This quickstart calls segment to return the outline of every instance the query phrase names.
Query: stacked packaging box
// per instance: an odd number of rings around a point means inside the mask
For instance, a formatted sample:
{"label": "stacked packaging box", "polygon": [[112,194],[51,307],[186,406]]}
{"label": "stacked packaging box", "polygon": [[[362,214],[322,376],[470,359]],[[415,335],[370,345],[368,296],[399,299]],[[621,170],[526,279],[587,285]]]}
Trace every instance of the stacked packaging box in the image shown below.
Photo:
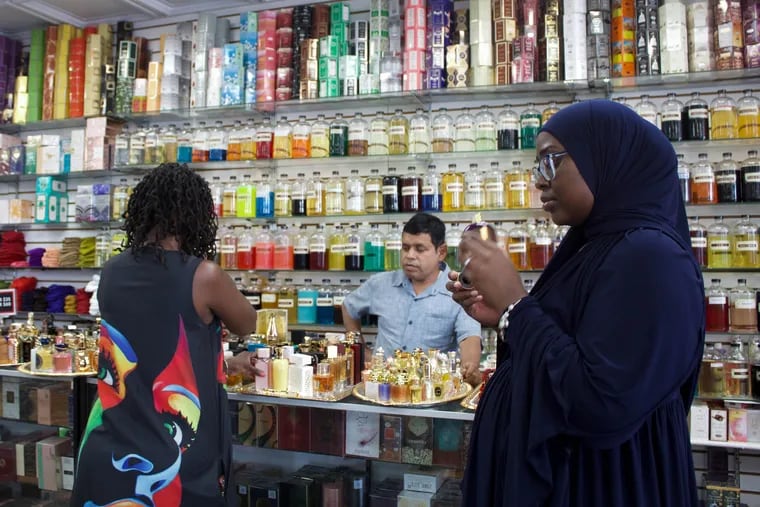
{"label": "stacked packaging box", "polygon": [[126,115],[131,114],[132,99],[137,70],[137,44],[133,41],[123,40],[119,42],[117,72],[115,113],[121,115]]}
{"label": "stacked packaging box", "polygon": [[388,0],[388,51],[382,54],[380,60],[380,93],[403,91],[403,74],[402,41],[403,23],[401,17],[402,12],[400,0]]}
{"label": "stacked packaging box", "polygon": [[56,72],[56,57],[58,41],[58,25],[47,26],[45,40],[45,54],[43,64],[43,87],[42,92],[43,96],[42,103],[42,120],[52,120],[54,117],[54,100]]}
{"label": "stacked packaging box", "polygon": [[533,82],[537,80],[536,66],[537,60],[537,50],[536,45],[538,32],[539,10],[538,0],[525,0],[519,5],[518,18],[518,26],[521,34],[514,39],[513,48],[512,75],[512,83],[518,83]]}
{"label": "stacked packaging box", "polygon": [[560,56],[563,53],[561,47],[562,43],[560,17],[560,4],[559,0],[544,0],[541,10],[542,14],[539,19],[539,36],[537,44],[538,56],[537,54],[538,76],[538,81],[553,82],[558,82],[563,79],[563,75]]}
{"label": "stacked packaging box", "polygon": [[658,11],[659,16],[661,71],[664,74],[688,72],[688,44],[687,27],[686,4],[680,0],[664,0],[659,6]]}
{"label": "stacked packaging box", "polygon": [[[12,121],[15,123],[24,123],[27,116],[28,98],[28,76],[20,76],[15,80],[14,87],[14,100],[12,114]],[[7,114],[6,111],[3,111],[4,118]]]}
{"label": "stacked packaging box", "polygon": [[612,77],[630,77],[636,75],[636,63],[635,15],[634,0],[611,0],[612,15],[611,20],[611,48],[612,62],[611,73]]}
{"label": "stacked packaging box", "polygon": [[26,122],[33,122],[42,120],[42,97],[45,51],[45,29],[34,29],[31,34],[29,57],[28,86],[28,105],[27,109]]}
{"label": "stacked packaging box", "polygon": [[[331,36],[337,40],[338,46],[338,92],[337,96],[346,95],[354,95],[358,94],[358,62],[356,56],[349,53],[349,46],[348,42],[349,34],[349,25],[350,11],[349,4],[345,2],[339,2],[331,5],[330,28]],[[332,82],[328,82],[327,88],[328,94],[332,91]]]}
{"label": "stacked packaging box", "polygon": [[258,14],[252,11],[240,13],[240,42],[243,48],[244,84],[245,90],[244,99],[244,103],[251,104],[256,102],[256,74],[258,58]]}
{"label": "stacked packaging box", "polygon": [[106,62],[104,49],[106,45],[101,33],[92,33],[87,35],[86,44],[86,50],[84,74],[83,107],[83,112],[84,116],[94,116],[99,114],[101,110],[101,98],[103,78],[102,68]]}
{"label": "stacked packaging box", "polygon": [[498,85],[503,85],[510,84],[511,80],[511,65],[513,58],[513,42],[517,35],[516,0],[494,0],[493,4],[494,46],[495,71],[494,82]]}
{"label": "stacked packaging box", "polygon": [[[18,67],[21,63],[21,45],[19,41],[5,37],[0,36],[0,110],[13,106],[5,101],[9,96],[14,93],[16,77],[18,73]],[[27,90],[28,88],[28,80],[27,82]]]}
{"label": "stacked packaging box", "polygon": [[447,87],[464,87],[468,86],[469,55],[469,14],[467,9],[454,10],[454,16],[452,16],[451,44],[446,47],[446,59]]}
{"label": "stacked packaging box", "polygon": [[163,63],[160,61],[153,61],[149,63],[147,83],[147,96],[146,111],[155,112],[160,111],[160,106],[161,102],[160,98],[161,86],[161,81],[163,73]]}
{"label": "stacked packaging box", "polygon": [[121,132],[121,124],[108,117],[96,117],[94,118],[88,118],[86,122],[84,168],[85,171],[94,170],[102,170],[112,168],[113,147],[116,136]]}
{"label": "stacked packaging box", "polygon": [[586,80],[588,76],[587,69],[586,30],[586,0],[565,0],[563,4],[562,22],[563,34],[564,76],[566,80]]}
{"label": "stacked packaging box", "polygon": [[360,75],[359,82],[359,94],[374,94],[380,92],[380,69],[382,56],[390,51],[389,32],[389,5],[388,0],[370,0],[369,36],[368,43],[368,66],[367,73]]}
{"label": "stacked packaging box", "polygon": [[405,23],[404,34],[405,46],[403,54],[403,87],[404,91],[418,90],[424,87],[426,68],[427,14],[424,0],[406,0],[405,5],[404,19]]}
{"label": "stacked packaging box", "polygon": [[[493,84],[493,49],[491,0],[471,0],[470,5],[470,80],[472,86],[485,86]],[[525,0],[530,2],[535,0]]]}
{"label": "stacked packaging box", "polygon": [[256,98],[257,102],[271,102],[275,100],[277,59],[276,39],[277,23],[277,12],[273,10],[259,11],[258,20],[258,28],[259,32],[258,47],[258,60],[256,76]]}
{"label": "stacked packaging box", "polygon": [[610,31],[611,27],[610,4],[609,0],[587,0],[586,46],[587,56],[587,74],[589,80],[605,79],[610,77]]}
{"label": "stacked packaging box", "polygon": [[319,57],[318,66],[319,88],[319,97],[336,97],[340,95],[340,87],[338,75],[338,64],[340,52],[337,36],[329,35],[319,39]]}
{"label": "stacked packaging box", "polygon": [[84,103],[85,81],[86,59],[87,41],[86,36],[72,38],[69,42],[68,70],[69,70],[68,80],[69,98],[68,96],[69,108],[69,117],[75,118],[84,116]]}
{"label": "stacked packaging box", "polygon": [[716,25],[714,33],[716,60],[716,70],[744,69],[744,42],[742,20],[742,8],[740,0],[723,0],[713,3],[713,13]]}
{"label": "stacked packaging box", "polygon": [[351,78],[351,82],[347,85],[345,77],[341,87],[345,90],[350,86],[354,95],[360,93],[362,75],[367,75],[369,68],[368,52],[369,44],[369,20],[359,20],[349,23],[348,40],[348,54],[356,58],[356,78]]}
{"label": "stacked packaging box", "polygon": [[760,0],[747,0],[745,3],[742,18],[744,34],[745,54],[745,66],[748,68],[756,68],[760,67]]}
{"label": "stacked packaging box", "polygon": [[243,55],[243,48],[241,43],[231,43],[224,46],[223,61],[223,82],[221,92],[221,105],[226,106],[242,104],[244,100],[244,78]]}
{"label": "stacked packaging box", "polygon": [[[291,86],[292,90],[292,98],[301,98],[301,79],[308,80],[308,76],[302,79],[302,58],[307,58],[308,54],[302,57],[302,49],[304,41],[310,38],[312,27],[312,7],[308,5],[298,6],[293,8],[293,37],[292,46],[293,50],[292,65],[294,72]],[[305,98],[314,98],[312,97],[302,97]]]}
{"label": "stacked packaging box", "polygon": [[293,8],[278,9],[276,21],[276,36],[277,60],[275,90],[275,96],[276,100],[289,100],[293,98],[293,90],[292,86],[295,73],[293,65],[293,42],[294,38],[293,19]]}
{"label": "stacked packaging box", "polygon": [[301,44],[300,54],[299,91],[299,97],[302,99],[316,99],[319,95],[319,39],[311,38],[307,38]]}
{"label": "stacked packaging box", "polygon": [[69,43],[71,39],[80,36],[81,30],[74,27],[68,24],[61,24],[58,29],[54,71],[55,73],[55,88],[54,92],[53,119],[66,119],[69,115],[69,84],[68,80],[69,70]]}
{"label": "stacked packaging box", "polygon": [[[687,6],[687,28],[689,72],[711,71],[715,69],[714,36],[713,38],[714,24],[713,12],[709,0],[691,0]],[[647,12],[648,16],[654,15],[660,26],[656,7]],[[648,17],[647,24],[651,21]],[[657,35],[659,40],[659,31]]]}
{"label": "stacked packaging box", "polygon": [[[192,41],[190,107],[197,108],[219,106],[221,101],[221,81],[213,82],[210,76],[210,67],[209,63],[212,58],[211,53],[214,48],[221,48],[221,46],[215,46],[217,19],[216,15],[208,13],[202,13],[193,25],[193,34]],[[166,56],[163,67],[170,66],[171,74],[184,75],[186,69],[181,68],[182,60],[181,55]]]}
{"label": "stacked packaging box", "polygon": [[190,79],[192,63],[191,61],[193,53],[192,35],[178,29],[178,34],[167,36],[164,41],[163,64],[160,93],[161,97],[161,111],[175,110],[188,107],[190,103]]}
{"label": "stacked packaging box", "polygon": [[426,52],[425,66],[426,70],[425,87],[429,89],[446,88],[446,47],[450,45],[451,40],[450,33],[451,19],[453,8],[453,0],[430,0],[427,7],[426,42],[427,47]]}
{"label": "stacked packaging box", "polygon": [[[657,4],[655,0],[636,0],[636,75],[660,75],[660,68],[659,24]],[[711,39],[709,36],[705,36],[705,40]]]}

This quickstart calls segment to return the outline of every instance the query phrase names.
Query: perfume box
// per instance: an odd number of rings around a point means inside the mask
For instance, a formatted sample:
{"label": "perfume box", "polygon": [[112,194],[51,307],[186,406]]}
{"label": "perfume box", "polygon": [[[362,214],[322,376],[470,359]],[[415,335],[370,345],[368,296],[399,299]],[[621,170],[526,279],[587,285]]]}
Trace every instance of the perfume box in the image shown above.
{"label": "perfume box", "polygon": [[37,391],[37,423],[40,424],[54,426],[67,426],[69,422],[69,402],[70,390],[67,385],[59,384],[45,386],[40,386]]}
{"label": "perfume box", "polygon": [[5,482],[11,482],[16,480],[15,441],[9,441],[7,442],[0,442],[0,481]]}
{"label": "perfume box", "polygon": [[434,496],[432,500],[431,507],[460,507],[462,504],[461,486],[459,480],[447,479],[437,493]]}
{"label": "perfume box", "polygon": [[73,456],[61,456],[61,473],[62,489],[70,491],[73,489],[74,481],[74,472],[75,468]]}
{"label": "perfume box", "polygon": [[375,507],[396,507],[399,494],[402,490],[403,486],[403,482],[395,478],[387,478],[373,487],[370,496],[370,506]]}
{"label": "perfume box", "polygon": [[743,408],[739,408],[729,407],[728,412],[728,440],[738,442],[748,442],[748,419],[747,410]]}
{"label": "perfume box", "polygon": [[710,412],[710,440],[721,441],[727,441],[727,432],[728,414],[726,410],[718,409],[712,409]]}
{"label": "perfume box", "polygon": [[421,492],[426,493],[436,493],[440,488],[444,481],[444,471],[440,469],[436,470],[432,469],[415,469],[404,473],[404,490]]}
{"label": "perfume box", "polygon": [[345,412],[335,410],[311,408],[310,442],[309,451],[313,452],[338,456],[345,456]]}
{"label": "perfume box", "polygon": [[37,422],[37,398],[39,383],[37,382],[24,382],[20,384],[19,391],[19,411],[21,420],[29,422]]}
{"label": "perfume box", "polygon": [[277,410],[277,440],[279,449],[298,451],[308,451],[309,447],[310,409],[305,407],[279,406]]}
{"label": "perfume box", "polygon": [[402,454],[402,462],[414,464],[431,465],[433,456],[433,420],[430,418],[413,416],[405,418],[404,423]]}
{"label": "perfume box", "polygon": [[691,406],[690,415],[690,431],[692,439],[702,439],[706,440],[709,439],[710,411],[708,406],[703,404],[695,404]]}
{"label": "perfume box", "polygon": [[431,503],[434,493],[427,493],[415,491],[410,491],[404,490],[398,495],[397,502],[397,507],[431,507]]}
{"label": "perfume box", "polygon": [[266,404],[255,404],[255,444],[257,447],[272,448],[278,448],[277,435],[277,406]]}
{"label": "perfume box", "polygon": [[241,504],[259,507],[282,507],[287,504],[281,503],[281,484],[275,480],[265,479],[256,479],[248,489],[247,503]]}
{"label": "perfume box", "polygon": [[55,435],[56,430],[52,428],[46,428],[46,429],[25,435],[15,442],[16,475],[20,478],[23,477],[31,479],[36,479],[37,475],[36,460],[36,442]]}
{"label": "perfume box", "polygon": [[38,485],[40,489],[52,491],[59,491],[62,487],[62,483],[61,462],[60,457],[71,452],[71,443],[70,439],[61,437],[50,437],[37,442],[36,455]]}
{"label": "perfume box", "polygon": [[280,500],[279,507],[317,507],[321,505],[316,482],[310,479],[299,477],[292,477],[280,483]]}
{"label": "perfume box", "polygon": [[366,457],[367,458],[378,458],[380,454],[380,415],[375,413],[348,411],[346,414],[346,455]]}
{"label": "perfume box", "polygon": [[402,435],[403,436],[402,416],[387,415],[383,414],[380,420],[380,459],[386,461],[401,462]]}
{"label": "perfume box", "polygon": [[255,406],[249,403],[240,402],[236,404],[237,413],[232,413],[236,420],[236,430],[234,433],[236,442],[241,445],[254,445],[256,436],[256,427]]}
{"label": "perfume box", "polygon": [[2,393],[3,417],[7,419],[20,419],[20,400],[19,391],[20,385],[18,380],[13,378],[4,378],[2,385]]}
{"label": "perfume box", "polygon": [[760,442],[760,410],[748,410],[747,422],[748,434],[748,442]]}
{"label": "perfume box", "polygon": [[464,422],[456,420],[438,419],[433,424],[434,441],[433,450],[433,464],[442,466],[463,467],[462,457],[463,441],[463,430]]}

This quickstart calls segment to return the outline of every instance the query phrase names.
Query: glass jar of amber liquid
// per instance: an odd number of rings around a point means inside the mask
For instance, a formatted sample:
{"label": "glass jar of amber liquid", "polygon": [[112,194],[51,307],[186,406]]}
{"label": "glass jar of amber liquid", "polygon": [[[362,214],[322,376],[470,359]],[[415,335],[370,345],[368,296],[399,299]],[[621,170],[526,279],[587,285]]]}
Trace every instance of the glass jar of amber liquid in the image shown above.
{"label": "glass jar of amber liquid", "polygon": [[456,164],[450,164],[447,171],[442,176],[443,199],[442,210],[445,212],[462,210],[464,206],[464,177],[462,173],[456,172]]}
{"label": "glass jar of amber liquid", "polygon": [[740,268],[755,268],[760,266],[760,236],[758,233],[758,225],[750,220],[748,216],[744,216],[743,219],[734,226],[733,235],[733,252],[732,261],[733,267]]}
{"label": "glass jar of amber liquid", "polygon": [[710,103],[710,138],[714,140],[721,139],[734,139],[738,138],[738,115],[736,102],[726,94],[726,89],[718,90],[718,96]]}
{"label": "glass jar of amber liquid", "polygon": [[371,214],[376,214],[383,213],[383,178],[379,176],[379,169],[370,169],[370,176],[366,178],[364,186],[365,196],[365,205],[366,213]]}
{"label": "glass jar of amber liquid", "polygon": [[732,252],[729,228],[724,222],[722,217],[718,217],[716,221],[707,229],[707,264],[710,269],[726,269],[732,267]]}
{"label": "glass jar of amber liquid", "polygon": [[723,395],[732,398],[749,398],[750,394],[748,359],[744,349],[742,338],[738,338],[732,343],[727,357],[724,362],[725,390]]}
{"label": "glass jar of amber liquid", "polygon": [[335,387],[335,378],[331,369],[331,364],[326,362],[317,364],[317,371],[313,376],[313,386],[316,398],[328,399],[332,397]]}
{"label": "glass jar of amber liquid", "polygon": [[411,400],[411,395],[410,386],[406,374],[402,373],[399,373],[396,378],[396,382],[391,384],[391,401],[395,403],[409,403]]}
{"label": "glass jar of amber liquid", "polygon": [[536,227],[532,233],[529,245],[529,260],[531,268],[535,270],[544,269],[551,258],[552,254],[552,250],[553,240],[545,221],[538,219]]}
{"label": "glass jar of amber liquid", "polygon": [[530,265],[528,250],[528,245],[530,240],[530,236],[524,221],[520,221],[509,231],[507,239],[507,251],[516,269],[521,270],[530,270]]}
{"label": "glass jar of amber liquid", "polygon": [[737,286],[730,291],[729,328],[730,332],[757,332],[756,292],[748,288],[746,279],[737,279]]}
{"label": "glass jar of amber liquid", "polygon": [[691,202],[694,204],[713,204],[717,203],[717,185],[713,168],[709,161],[707,153],[700,153],[698,156],[698,162],[693,165],[691,173]]}
{"label": "glass jar of amber liquid", "polygon": [[507,207],[511,209],[517,209],[528,208],[530,205],[529,197],[530,198],[529,190],[531,181],[529,172],[522,170],[519,161],[514,161],[512,167],[508,172],[505,179],[505,187],[507,191]]}
{"label": "glass jar of amber liquid", "polygon": [[721,285],[721,279],[712,279],[711,284],[706,290],[705,300],[706,316],[706,331],[711,332],[727,332],[729,328],[729,306],[728,293]]}
{"label": "glass jar of amber liquid", "polygon": [[724,360],[721,343],[711,344],[707,343],[705,349],[699,374],[698,388],[700,396],[708,398],[715,397],[722,397],[725,390],[724,375]]}

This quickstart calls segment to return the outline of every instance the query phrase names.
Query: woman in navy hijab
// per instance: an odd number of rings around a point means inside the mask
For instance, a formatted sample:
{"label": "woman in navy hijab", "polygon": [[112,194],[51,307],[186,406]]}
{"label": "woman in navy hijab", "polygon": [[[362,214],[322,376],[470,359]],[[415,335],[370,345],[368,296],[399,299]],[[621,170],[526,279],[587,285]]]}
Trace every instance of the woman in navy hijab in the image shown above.
{"label": "woman in navy hijab", "polygon": [[483,324],[500,327],[499,364],[477,408],[464,481],[464,505],[469,507],[598,506],[692,506],[698,504],[687,422],[704,343],[704,290],[700,270],[692,257],[684,205],[678,184],[675,151],[661,132],[628,108],[607,100],[576,103],[555,114],[544,126],[537,140],[538,166],[535,171],[543,205],[555,223],[572,227],[530,294],[525,292],[518,272],[497,246],[467,232],[461,245],[471,253],[463,273],[474,288],[465,290],[454,272],[449,287],[455,299]]}

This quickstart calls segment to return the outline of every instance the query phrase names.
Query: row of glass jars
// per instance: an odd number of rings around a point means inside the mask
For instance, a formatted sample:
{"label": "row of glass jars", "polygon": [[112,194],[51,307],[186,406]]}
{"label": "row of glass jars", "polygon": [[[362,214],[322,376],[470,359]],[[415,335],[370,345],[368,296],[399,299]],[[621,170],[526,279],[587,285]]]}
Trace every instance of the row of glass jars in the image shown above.
{"label": "row of glass jars", "polygon": [[737,286],[731,289],[724,288],[721,284],[721,279],[711,279],[711,284],[705,291],[706,325],[706,332],[729,332],[754,333],[758,331],[758,321],[757,290],[748,287],[746,279],[737,279]]}
{"label": "row of glass jars", "polygon": [[757,150],[749,150],[747,158],[740,162],[735,161],[731,152],[723,152],[721,161],[714,163],[709,162],[707,153],[699,153],[697,162],[690,164],[686,163],[682,154],[678,154],[678,174],[682,192],[685,202],[695,204],[706,204],[748,202],[760,202],[760,161]]}
{"label": "row of glass jars", "polygon": [[709,227],[705,227],[698,218],[692,218],[689,225],[692,251],[700,266],[715,269],[746,268],[760,268],[760,231],[756,222],[745,216],[733,226],[728,225],[722,217],[717,217]]}
{"label": "row of glass jars", "polygon": [[489,171],[480,171],[477,164],[471,163],[467,172],[458,172],[456,164],[449,164],[447,172],[439,175],[435,165],[430,165],[424,175],[418,174],[415,167],[409,167],[404,175],[398,175],[396,168],[389,168],[386,175],[380,175],[378,169],[372,169],[369,176],[361,177],[358,169],[352,169],[349,177],[342,177],[338,171],[332,171],[331,177],[323,178],[321,172],[316,171],[307,179],[305,173],[298,173],[294,180],[284,173],[273,186],[267,173],[259,181],[246,174],[239,180],[237,176],[232,176],[224,183],[218,175],[213,177],[210,185],[217,215],[221,217],[262,218],[300,216],[333,216],[428,211],[435,212],[492,209],[520,209],[540,207],[540,193],[533,184],[530,170],[522,167],[519,161],[514,161],[508,172],[500,169],[498,162],[491,162]]}
{"label": "row of glass jars", "polygon": [[[303,225],[297,230],[290,230],[286,225],[272,226],[263,226],[254,231],[251,226],[226,228],[219,232],[218,262],[223,269],[256,270],[319,270],[342,271],[385,271],[401,269],[402,234],[399,224],[393,224],[387,234],[382,233],[376,223],[369,227],[353,224],[347,229],[339,224],[327,228],[322,223],[312,230]],[[499,223],[494,224],[498,243],[509,255],[518,270],[544,269],[567,230],[542,220],[529,223],[521,220],[507,230]],[[453,269],[459,269],[459,246],[462,230],[454,223],[446,234],[447,253],[446,262]]]}
{"label": "row of glass jars", "polygon": [[[718,90],[716,98],[709,103],[700,97],[698,92],[693,93],[690,100],[685,103],[678,100],[675,93],[669,93],[659,109],[654,102],[650,101],[648,95],[642,95],[639,101],[632,108],[643,118],[660,128],[667,138],[672,141],[720,139],[747,139],[760,137],[760,100],[752,94],[752,90],[745,90],[740,98],[736,100],[727,94],[726,90]],[[620,102],[628,105],[625,98],[619,98]]]}
{"label": "row of glass jars", "polygon": [[380,111],[367,119],[359,112],[347,121],[340,112],[330,122],[321,114],[310,123],[303,115],[294,124],[283,116],[274,125],[270,119],[259,123],[249,119],[244,125],[238,120],[231,127],[218,120],[210,127],[202,120],[195,129],[187,122],[179,130],[174,124],[164,128],[155,125],[134,131],[125,126],[115,141],[114,165],[118,166],[132,164],[154,164],[170,162],[245,161],[260,159],[320,158],[329,157],[414,154],[529,149],[535,148],[535,139],[542,125],[560,108],[553,102],[541,111],[531,104],[519,114],[509,106],[498,114],[485,107],[474,113],[467,109],[454,117],[444,107],[430,115],[420,108],[410,117],[397,108],[393,115]]}
{"label": "row of glass jars", "polygon": [[706,343],[699,374],[698,389],[698,395],[705,398],[760,399],[760,340],[755,339],[745,345],[743,339],[736,339],[728,347],[721,343]]}

